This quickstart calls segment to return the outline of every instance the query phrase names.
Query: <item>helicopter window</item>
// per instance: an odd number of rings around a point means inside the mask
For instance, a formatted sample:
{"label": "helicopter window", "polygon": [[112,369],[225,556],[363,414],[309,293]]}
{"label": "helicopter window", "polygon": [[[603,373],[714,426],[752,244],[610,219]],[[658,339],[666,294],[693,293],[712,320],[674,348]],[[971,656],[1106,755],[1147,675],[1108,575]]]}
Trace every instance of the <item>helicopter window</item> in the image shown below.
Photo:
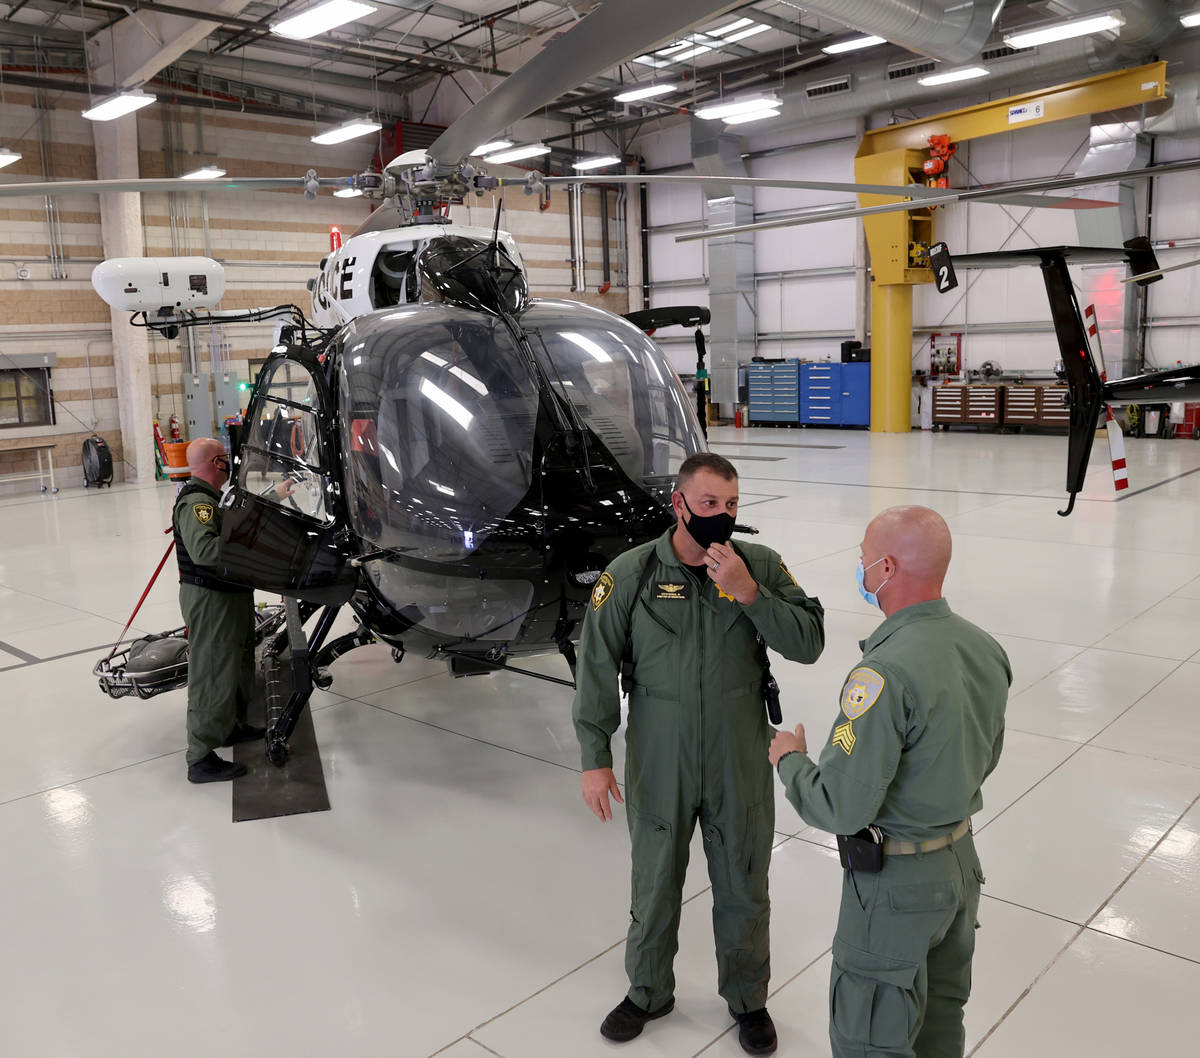
{"label": "helicopter window", "polygon": [[371,304],[375,309],[417,302],[420,298],[420,283],[417,275],[415,250],[395,250],[383,248],[377,256],[371,274],[369,289]]}
{"label": "helicopter window", "polygon": [[402,548],[421,558],[434,561],[460,558],[473,552],[513,511],[531,488],[534,429],[539,402],[530,372],[501,322],[493,317],[449,305],[426,305],[356,320],[343,339],[338,390],[340,418],[348,441],[342,448],[353,524],[360,536],[384,548]]}
{"label": "helicopter window", "polygon": [[261,387],[240,456],[239,487],[268,502],[326,522],[329,517],[325,502],[326,478],[322,471],[322,449],[317,412],[319,401],[314,381],[304,368],[293,361],[281,359],[263,369],[272,373]]}
{"label": "helicopter window", "polygon": [[686,405],[678,378],[659,349],[637,328],[592,309],[572,303],[544,301],[536,303],[520,317],[523,328],[539,339],[551,364],[550,377],[578,411],[586,424],[633,480],[646,481],[672,476],[686,457],[702,448],[697,426]]}

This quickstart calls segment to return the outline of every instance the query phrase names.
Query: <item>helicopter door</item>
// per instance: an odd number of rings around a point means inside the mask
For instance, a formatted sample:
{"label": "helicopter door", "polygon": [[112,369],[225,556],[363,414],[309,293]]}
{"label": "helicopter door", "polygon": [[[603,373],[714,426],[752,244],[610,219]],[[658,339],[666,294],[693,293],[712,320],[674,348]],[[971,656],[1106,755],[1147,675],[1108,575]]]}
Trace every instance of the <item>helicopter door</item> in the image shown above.
{"label": "helicopter door", "polygon": [[332,400],[322,376],[291,356],[273,356],[264,367],[247,415],[244,440],[239,450],[232,497],[222,517],[221,559],[225,576],[264,589],[322,604],[345,602],[354,592],[356,575],[350,564],[337,516],[341,504],[330,437],[333,429]]}

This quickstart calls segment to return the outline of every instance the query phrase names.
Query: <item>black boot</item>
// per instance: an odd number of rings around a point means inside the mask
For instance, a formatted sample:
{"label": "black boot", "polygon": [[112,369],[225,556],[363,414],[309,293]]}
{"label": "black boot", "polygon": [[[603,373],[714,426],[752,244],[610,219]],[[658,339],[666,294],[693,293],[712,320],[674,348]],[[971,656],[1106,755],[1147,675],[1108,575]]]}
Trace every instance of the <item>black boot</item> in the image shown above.
{"label": "black boot", "polygon": [[201,783],[227,781],[234,779],[246,774],[247,770],[246,765],[224,760],[211,751],[206,756],[188,766],[187,773],[188,781],[192,783]]}
{"label": "black boot", "polygon": [[674,998],[669,1000],[656,1011],[647,1011],[637,1005],[627,996],[605,1018],[600,1028],[602,1036],[615,1042],[626,1042],[633,1039],[641,1033],[646,1022],[666,1015],[674,1008]]}
{"label": "black boot", "polygon": [[265,727],[258,727],[238,722],[222,744],[223,747],[230,747],[239,743],[261,740],[265,738],[266,731]]}
{"label": "black boot", "polygon": [[756,1056],[772,1055],[777,1047],[777,1038],[776,1031],[769,1013],[765,1007],[754,1011],[739,1013],[729,1010],[730,1014],[739,1025],[739,1041],[745,1053]]}

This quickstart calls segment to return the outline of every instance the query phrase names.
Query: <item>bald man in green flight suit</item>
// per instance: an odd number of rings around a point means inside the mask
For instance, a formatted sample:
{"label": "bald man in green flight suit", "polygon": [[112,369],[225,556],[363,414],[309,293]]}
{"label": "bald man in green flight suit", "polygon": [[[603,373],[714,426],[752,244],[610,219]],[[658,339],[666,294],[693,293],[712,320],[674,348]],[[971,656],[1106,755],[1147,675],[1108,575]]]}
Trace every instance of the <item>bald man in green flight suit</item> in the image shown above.
{"label": "bald man in green flight suit", "polygon": [[616,1043],[634,1039],[647,1021],[669,1014],[674,1004],[674,962],[690,839],[699,820],[712,884],[719,992],[739,1026],[739,1040],[748,1054],[767,1055],[776,1049],[776,1033],[765,1005],[770,968],[767,876],[773,839],[774,801],[766,752],[771,734],[763,700],[764,643],[792,661],[812,663],[824,646],[823,609],[799,588],[776,552],[758,544],[729,542],[739,501],[736,469],[719,455],[701,452],[682,463],[672,501],[678,523],[656,540],[619,555],[596,585],[580,641],[574,720],[582,751],[583,800],[602,821],[612,818],[610,795],[622,801],[613,771],[610,740],[620,723],[619,670],[631,662],[633,688],[629,698],[626,769],[627,818],[632,842],[632,901],[626,953],[629,993],[600,1026],[602,1035]]}
{"label": "bald man in green flight suit", "polygon": [[217,571],[220,549],[221,512],[220,505],[221,488],[229,477],[229,461],[222,444],[214,438],[197,438],[188,445],[187,456],[191,476],[177,496],[172,517],[180,579],[179,600],[189,639],[187,731],[187,778],[192,783],[228,781],[246,773],[246,766],[221,758],[214,749],[263,738],[266,729],[246,724],[246,713],[254,688],[254,608],[252,588],[223,578]]}
{"label": "bald man in green flight suit", "polygon": [[862,645],[862,661],[845,679],[838,713],[818,764],[809,759],[803,725],[775,735],[769,753],[791,802],[806,823],[838,835],[844,870],[841,908],[833,948],[829,1030],[834,1058],[960,1058],[964,1050],[963,1010],[969,995],[982,872],[968,818],[982,807],[981,784],[999,761],[1011,671],[1006,653],[992,637],[951,611],[941,592],[951,555],[950,531],[938,513],[924,507],[899,507],[882,512],[865,530],[857,576],[861,594],[887,616]]}

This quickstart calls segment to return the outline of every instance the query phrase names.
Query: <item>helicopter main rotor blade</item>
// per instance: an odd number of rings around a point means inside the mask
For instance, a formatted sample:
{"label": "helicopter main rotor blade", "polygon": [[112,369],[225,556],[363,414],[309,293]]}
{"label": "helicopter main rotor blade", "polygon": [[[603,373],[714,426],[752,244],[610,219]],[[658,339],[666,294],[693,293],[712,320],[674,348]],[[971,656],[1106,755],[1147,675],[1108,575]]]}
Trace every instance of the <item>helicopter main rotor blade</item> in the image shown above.
{"label": "helicopter main rotor blade", "polygon": [[1125,278],[1120,281],[1123,283],[1130,283],[1141,282],[1153,278],[1162,276],[1166,273],[1189,268],[1200,265],[1200,257],[1192,260],[1177,264],[1161,268]]}
{"label": "helicopter main rotor blade", "polygon": [[480,145],[512,124],[596,75],[663,42],[674,41],[690,30],[741,4],[727,0],[604,0],[592,11],[463,114],[430,147],[428,153],[436,176],[447,176]]}
{"label": "helicopter main rotor blade", "polygon": [[178,178],[89,180],[73,180],[0,184],[0,198],[7,197],[37,196],[41,197],[83,193],[96,194],[129,192],[228,191],[264,190],[293,188],[303,190],[310,186],[312,182],[325,187],[350,187],[349,178],[264,177],[260,178],[223,178],[201,180]]}
{"label": "helicopter main rotor blade", "polygon": [[1119,172],[1009,183],[992,188],[949,190],[939,194],[906,201],[822,213],[810,216],[791,217],[745,225],[686,233],[676,237],[676,243],[719,238],[734,234],[839,220],[933,207],[959,201],[999,202],[1013,193],[1021,194],[1095,185],[1200,169],[1200,159],[1187,159],[1179,161]]}
{"label": "helicopter main rotor blade", "polygon": [[[894,185],[787,179],[756,177],[651,174],[643,176],[632,175],[600,176],[585,178],[566,176],[542,176],[538,182],[551,184],[593,183],[597,184],[612,183],[637,184],[642,183],[668,183],[691,184],[710,182],[787,189],[842,191],[853,194],[886,195],[911,199],[944,197],[950,190],[916,184]],[[965,191],[987,190],[996,194],[989,202],[1044,208],[1088,209],[1116,207],[1118,202],[1072,197],[1040,196],[1005,192],[1002,184],[986,188],[970,188]],[[853,203],[845,203],[847,209],[856,208]]]}

